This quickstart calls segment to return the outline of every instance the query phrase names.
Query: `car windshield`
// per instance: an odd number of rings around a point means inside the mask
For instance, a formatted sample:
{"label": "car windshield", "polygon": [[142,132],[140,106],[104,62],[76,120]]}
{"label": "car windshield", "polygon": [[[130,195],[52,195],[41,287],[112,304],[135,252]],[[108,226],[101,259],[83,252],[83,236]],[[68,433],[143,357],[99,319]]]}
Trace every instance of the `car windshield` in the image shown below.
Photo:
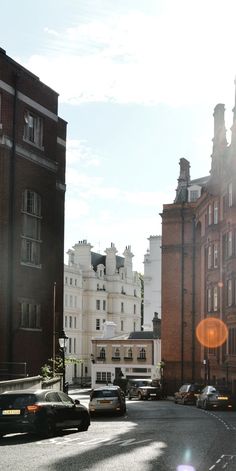
{"label": "car windshield", "polygon": [[103,390],[99,390],[93,391],[93,393],[91,395],[91,399],[96,398],[103,398],[114,397],[118,397],[118,390],[114,389],[108,390],[109,389],[105,389]]}
{"label": "car windshield", "polygon": [[22,394],[18,395],[12,394],[8,394],[6,395],[1,395],[0,398],[0,407],[1,409],[10,408],[19,409],[24,407],[35,402],[36,402],[36,396],[33,394]]}
{"label": "car windshield", "polygon": [[152,381],[144,380],[145,381],[141,380],[143,381],[138,381],[137,384],[137,386],[141,387],[146,386],[150,386],[152,385]]}

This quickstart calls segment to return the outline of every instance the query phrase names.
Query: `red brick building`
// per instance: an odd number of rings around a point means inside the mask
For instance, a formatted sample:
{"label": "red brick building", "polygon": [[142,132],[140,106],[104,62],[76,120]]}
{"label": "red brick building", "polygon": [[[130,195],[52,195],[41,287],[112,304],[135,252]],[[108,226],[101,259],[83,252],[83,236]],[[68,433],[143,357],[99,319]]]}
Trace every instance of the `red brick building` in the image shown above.
{"label": "red brick building", "polygon": [[[227,145],[224,115],[224,105],[218,104],[214,111],[214,132],[211,170],[209,176],[191,181],[189,162],[185,159],[180,159],[180,174],[174,203],[163,206],[162,220],[163,224],[162,243],[162,354],[165,364],[165,379],[171,391],[186,381],[197,382],[228,383],[236,393],[236,107],[234,110],[231,143]],[[200,321],[208,317],[214,317],[223,320],[228,328],[228,339],[221,347],[213,348],[203,347],[196,338],[196,328]]]}
{"label": "red brick building", "polygon": [[[63,312],[64,205],[65,187],[65,167],[66,123],[58,117],[58,94],[41,82],[37,77],[7,56],[4,50],[0,49],[0,260],[0,378],[13,377],[23,373],[32,374],[39,374],[40,368],[53,354],[54,347],[53,332],[60,330],[62,326]],[[16,363],[25,363],[25,366]]]}

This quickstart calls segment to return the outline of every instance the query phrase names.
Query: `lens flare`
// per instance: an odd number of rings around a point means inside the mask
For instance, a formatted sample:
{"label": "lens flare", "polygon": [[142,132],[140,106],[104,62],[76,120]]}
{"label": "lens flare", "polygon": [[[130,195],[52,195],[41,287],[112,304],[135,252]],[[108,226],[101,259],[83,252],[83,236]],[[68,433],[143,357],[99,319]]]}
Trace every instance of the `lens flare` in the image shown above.
{"label": "lens flare", "polygon": [[209,348],[215,348],[221,346],[227,339],[228,335],[228,331],[227,327],[224,322],[219,319],[212,317],[208,317],[210,318],[203,319],[198,325],[196,329],[196,335],[199,342],[202,345]]}

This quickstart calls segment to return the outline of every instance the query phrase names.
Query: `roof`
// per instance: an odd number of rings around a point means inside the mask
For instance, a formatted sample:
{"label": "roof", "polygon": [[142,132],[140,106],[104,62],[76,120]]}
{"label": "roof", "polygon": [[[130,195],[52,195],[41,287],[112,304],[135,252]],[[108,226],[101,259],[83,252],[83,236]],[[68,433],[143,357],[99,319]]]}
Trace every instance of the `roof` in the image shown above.
{"label": "roof", "polygon": [[210,178],[210,175],[206,176],[196,179],[190,181],[190,185],[189,186],[193,185],[197,185],[202,186],[206,185]]}
{"label": "roof", "polygon": [[128,339],[153,339],[153,331],[135,331],[130,333]]}
{"label": "roof", "polygon": [[[92,265],[96,272],[97,266],[100,264],[104,264],[102,265],[106,266],[106,255],[98,254],[100,253],[91,252],[91,261]],[[116,256],[116,268],[118,269],[122,267],[124,267],[124,257],[118,256]]]}

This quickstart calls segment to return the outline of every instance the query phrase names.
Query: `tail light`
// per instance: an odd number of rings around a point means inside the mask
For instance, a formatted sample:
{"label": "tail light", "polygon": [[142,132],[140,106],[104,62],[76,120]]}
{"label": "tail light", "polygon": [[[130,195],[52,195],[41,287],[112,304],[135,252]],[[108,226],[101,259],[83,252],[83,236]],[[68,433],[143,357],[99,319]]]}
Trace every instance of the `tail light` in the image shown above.
{"label": "tail light", "polygon": [[39,410],[43,407],[37,404],[33,404],[31,405],[26,406],[26,410],[30,413],[35,413],[39,411]]}

